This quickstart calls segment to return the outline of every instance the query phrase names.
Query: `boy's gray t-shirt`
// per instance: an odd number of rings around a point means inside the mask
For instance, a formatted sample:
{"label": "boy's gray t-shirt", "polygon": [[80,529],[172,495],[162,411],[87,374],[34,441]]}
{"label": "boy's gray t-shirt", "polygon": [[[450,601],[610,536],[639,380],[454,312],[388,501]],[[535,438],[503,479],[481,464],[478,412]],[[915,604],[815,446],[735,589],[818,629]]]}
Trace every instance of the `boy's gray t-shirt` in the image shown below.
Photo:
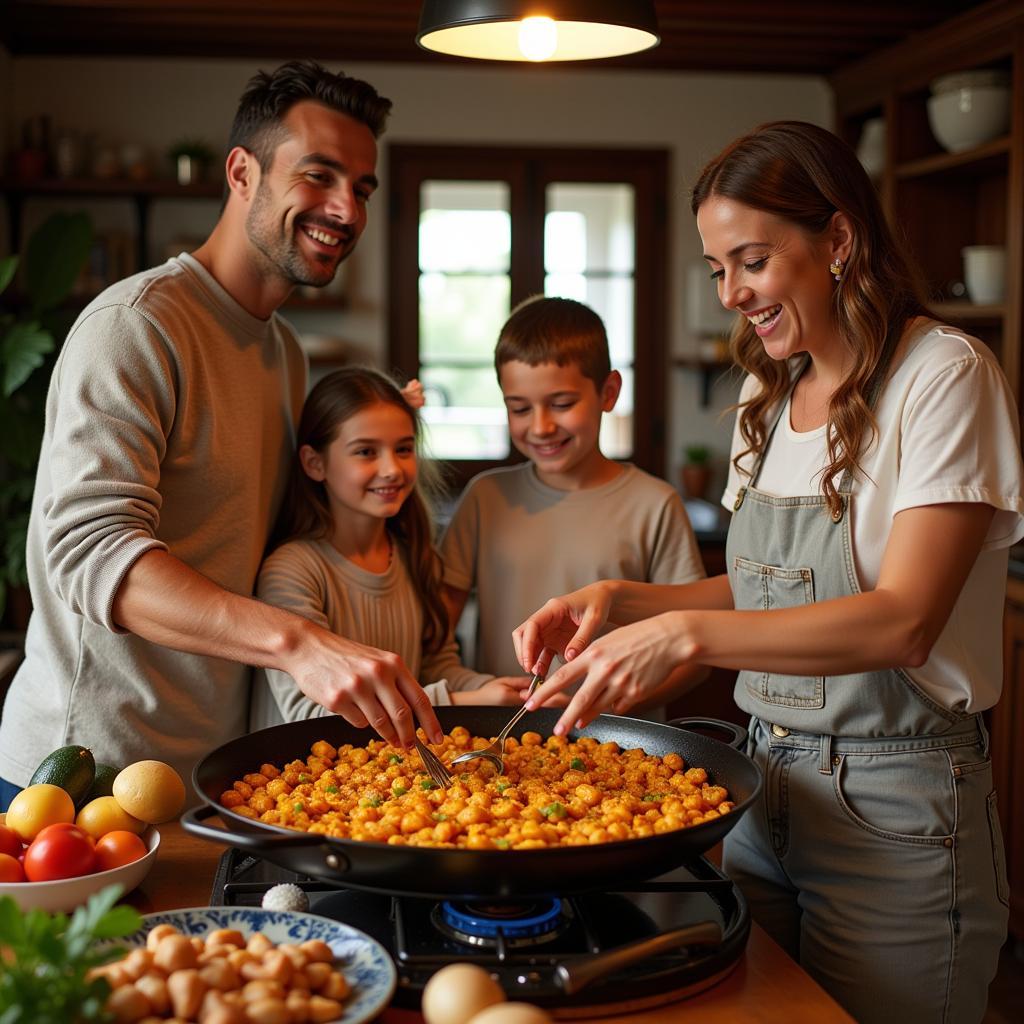
{"label": "boy's gray t-shirt", "polygon": [[612,481],[599,487],[569,492],[550,488],[539,479],[532,462],[482,473],[470,482],[456,508],[441,545],[445,583],[460,590],[476,590],[479,609],[475,669],[499,675],[523,675],[512,646],[511,632],[547,600],[605,578],[666,584],[691,582],[705,575],[697,544],[680,495],[668,484],[628,463]]}

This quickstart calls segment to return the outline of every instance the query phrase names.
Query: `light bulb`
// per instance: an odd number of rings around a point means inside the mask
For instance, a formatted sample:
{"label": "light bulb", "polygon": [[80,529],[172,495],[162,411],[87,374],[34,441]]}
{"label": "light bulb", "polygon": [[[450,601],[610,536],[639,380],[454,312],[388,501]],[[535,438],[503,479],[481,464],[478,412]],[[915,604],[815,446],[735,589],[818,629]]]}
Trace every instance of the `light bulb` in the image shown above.
{"label": "light bulb", "polygon": [[550,17],[541,16],[524,18],[520,23],[518,37],[518,43],[520,51],[525,58],[532,61],[543,61],[549,59],[555,52],[557,48],[557,25]]}

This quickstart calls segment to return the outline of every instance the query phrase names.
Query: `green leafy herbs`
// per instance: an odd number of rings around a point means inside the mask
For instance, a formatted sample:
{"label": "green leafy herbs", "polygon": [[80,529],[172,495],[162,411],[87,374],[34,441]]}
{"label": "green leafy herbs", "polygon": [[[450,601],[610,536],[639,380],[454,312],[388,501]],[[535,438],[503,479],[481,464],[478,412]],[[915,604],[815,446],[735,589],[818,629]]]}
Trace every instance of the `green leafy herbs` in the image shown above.
{"label": "green leafy herbs", "polygon": [[120,958],[125,950],[104,942],[132,934],[142,926],[141,916],[131,907],[114,905],[123,892],[121,885],[112,885],[93,895],[85,906],[77,908],[69,920],[65,914],[49,914],[40,910],[21,911],[10,897],[0,898],[0,943],[9,951],[0,971],[0,1024],[63,1024],[111,1020],[104,1008],[110,988],[106,979],[85,980],[88,970]]}
{"label": "green leafy herbs", "polygon": [[507,789],[511,788],[511,783],[505,782],[500,782],[496,784],[496,789],[499,794],[504,793]]}
{"label": "green leafy herbs", "polygon": [[648,802],[659,802],[665,799],[666,794],[662,793],[647,793],[642,798],[643,801]]}
{"label": "green leafy herbs", "polygon": [[403,758],[398,755],[391,755],[389,759],[389,764],[403,764]]}
{"label": "green leafy herbs", "polygon": [[392,792],[395,797],[399,797],[406,794],[408,790],[405,786],[396,785],[392,787]]}
{"label": "green leafy herbs", "polygon": [[539,809],[546,818],[558,820],[564,819],[568,813],[565,807],[559,802],[555,801]]}
{"label": "green leafy herbs", "polygon": [[419,784],[422,790],[432,790],[440,787],[433,780],[429,779],[422,779]]}
{"label": "green leafy herbs", "polygon": [[328,793],[335,794],[339,793],[340,791],[339,787],[332,785],[327,786],[325,791]]}
{"label": "green leafy herbs", "polygon": [[571,769],[578,771],[587,771],[585,761],[577,757],[578,758],[573,758],[570,764]]}

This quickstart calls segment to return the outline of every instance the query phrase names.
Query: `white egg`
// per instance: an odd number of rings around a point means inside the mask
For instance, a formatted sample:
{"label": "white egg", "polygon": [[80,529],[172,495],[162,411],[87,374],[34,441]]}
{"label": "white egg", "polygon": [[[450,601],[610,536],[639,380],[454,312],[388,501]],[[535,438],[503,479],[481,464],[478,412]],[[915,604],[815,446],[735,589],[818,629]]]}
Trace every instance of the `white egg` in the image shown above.
{"label": "white egg", "polygon": [[505,1002],[506,997],[504,991],[485,969],[469,963],[453,963],[439,970],[429,979],[424,989],[422,999],[422,1013],[427,1024],[467,1024],[473,1017],[492,1005]]}
{"label": "white egg", "polygon": [[468,1024],[553,1024],[553,1018],[542,1009],[531,1004],[519,1002],[507,1002],[486,1008],[472,1017]]}

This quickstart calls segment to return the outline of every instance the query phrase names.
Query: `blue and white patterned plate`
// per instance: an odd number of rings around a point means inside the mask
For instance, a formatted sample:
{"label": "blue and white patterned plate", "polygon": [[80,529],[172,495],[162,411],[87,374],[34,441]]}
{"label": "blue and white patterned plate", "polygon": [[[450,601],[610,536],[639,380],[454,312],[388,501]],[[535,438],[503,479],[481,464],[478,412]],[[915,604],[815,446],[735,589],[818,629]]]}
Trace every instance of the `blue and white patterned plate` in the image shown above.
{"label": "blue and white patterned plate", "polygon": [[153,913],[143,916],[143,928],[133,935],[118,941],[119,945],[144,948],[148,932],[157,925],[169,924],[185,935],[202,937],[218,929],[238,929],[246,938],[259,931],[274,943],[298,944],[310,939],[321,939],[329,945],[337,958],[335,966],[342,971],[353,990],[345,1004],[343,1017],[329,1024],[362,1024],[375,1018],[390,1001],[397,982],[396,968],[384,947],[370,936],[347,924],[311,914],[243,907],[200,907]]}

